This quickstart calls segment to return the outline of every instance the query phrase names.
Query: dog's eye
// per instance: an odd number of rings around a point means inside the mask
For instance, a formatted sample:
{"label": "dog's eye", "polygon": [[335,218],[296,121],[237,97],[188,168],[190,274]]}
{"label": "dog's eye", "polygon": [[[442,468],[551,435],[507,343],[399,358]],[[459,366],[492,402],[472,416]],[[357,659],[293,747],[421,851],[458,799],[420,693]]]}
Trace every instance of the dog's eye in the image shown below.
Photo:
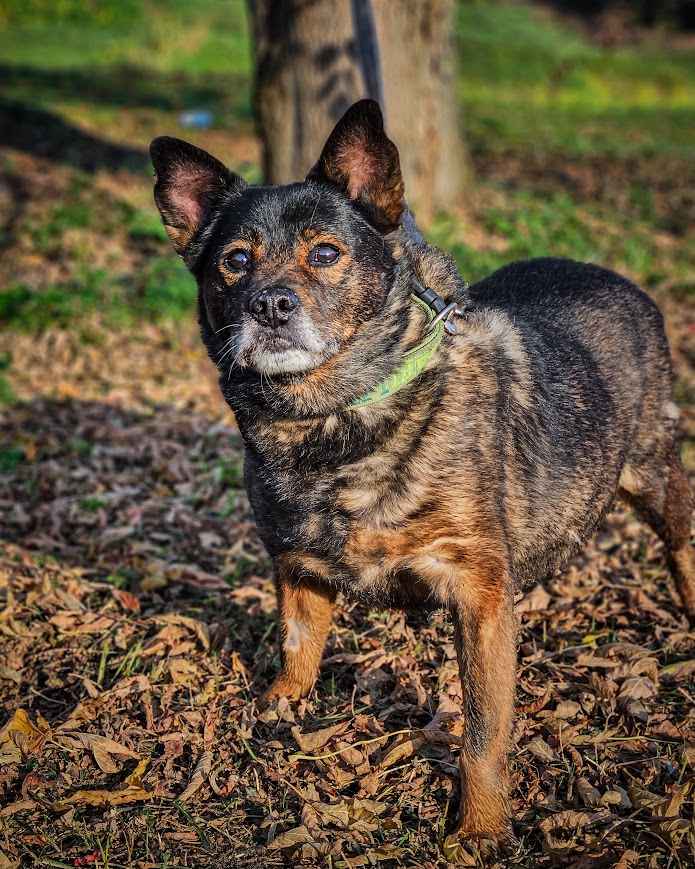
{"label": "dog's eye", "polygon": [[319,244],[311,250],[309,257],[311,264],[322,266],[335,264],[341,253],[333,246],[328,244]]}
{"label": "dog's eye", "polygon": [[246,250],[238,249],[233,251],[225,258],[225,264],[231,269],[235,271],[242,271],[247,269],[252,261],[250,255]]}

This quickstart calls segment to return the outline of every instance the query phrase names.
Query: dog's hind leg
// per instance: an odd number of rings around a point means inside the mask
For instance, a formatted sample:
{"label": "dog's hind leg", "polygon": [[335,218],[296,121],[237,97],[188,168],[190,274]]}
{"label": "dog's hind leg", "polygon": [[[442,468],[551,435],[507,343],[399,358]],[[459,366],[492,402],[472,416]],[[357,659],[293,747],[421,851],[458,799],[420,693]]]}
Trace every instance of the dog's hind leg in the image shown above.
{"label": "dog's hind leg", "polygon": [[276,565],[276,582],[280,628],[282,670],[264,696],[268,700],[284,696],[294,700],[308,694],[316,680],[325,643],[331,624],[336,594],[332,589],[313,581],[296,577],[281,563]]}
{"label": "dog's hind leg", "polygon": [[690,542],[691,519],[693,500],[686,474],[675,446],[670,451],[664,466],[655,472],[649,473],[628,466],[623,472],[620,482],[620,493],[639,515],[658,535],[664,542],[667,562],[685,610],[690,620],[695,620],[695,550]]}

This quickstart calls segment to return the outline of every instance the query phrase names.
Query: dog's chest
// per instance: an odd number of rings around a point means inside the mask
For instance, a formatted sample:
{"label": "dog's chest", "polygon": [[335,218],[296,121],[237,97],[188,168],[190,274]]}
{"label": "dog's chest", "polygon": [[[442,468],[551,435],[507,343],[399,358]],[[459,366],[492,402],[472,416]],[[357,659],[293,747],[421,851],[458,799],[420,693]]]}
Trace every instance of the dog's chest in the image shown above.
{"label": "dog's chest", "polygon": [[249,489],[261,536],[272,555],[291,556],[299,572],[310,573],[339,588],[349,597],[367,598],[387,604],[410,605],[432,598],[435,587],[448,582],[461,559],[467,524],[447,510],[441,498],[439,469],[417,450],[404,461],[404,450],[391,442],[390,449],[380,449],[334,467],[310,468],[307,463],[276,460],[271,464],[256,464],[249,476]]}

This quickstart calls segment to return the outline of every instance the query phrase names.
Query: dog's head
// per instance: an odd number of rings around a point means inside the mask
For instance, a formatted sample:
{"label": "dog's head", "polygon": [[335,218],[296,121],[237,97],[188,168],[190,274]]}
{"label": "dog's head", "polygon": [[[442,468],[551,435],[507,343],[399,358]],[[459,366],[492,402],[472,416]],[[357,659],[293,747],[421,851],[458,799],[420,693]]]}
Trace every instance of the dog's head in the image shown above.
{"label": "dog's head", "polygon": [[382,307],[393,280],[394,258],[385,237],[399,226],[404,209],[403,186],[397,149],[384,133],[382,115],[376,102],[364,100],[352,106],[332,131],[317,162],[304,182],[281,186],[250,186],[209,154],[185,142],[165,136],[154,140],[150,149],[156,173],[155,199],[171,242],[198,280],[201,326],[208,349],[221,370],[251,370],[260,375],[302,375],[315,370],[336,356]]}

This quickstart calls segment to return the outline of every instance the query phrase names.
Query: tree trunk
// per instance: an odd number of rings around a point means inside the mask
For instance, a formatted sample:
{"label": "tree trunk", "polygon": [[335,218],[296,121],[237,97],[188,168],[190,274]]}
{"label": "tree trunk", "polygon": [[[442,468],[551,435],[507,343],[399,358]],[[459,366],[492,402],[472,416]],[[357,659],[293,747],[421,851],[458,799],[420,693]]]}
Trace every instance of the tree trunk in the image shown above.
{"label": "tree trunk", "polygon": [[316,160],[329,133],[344,111],[355,101],[366,96],[380,101],[389,135],[399,147],[408,203],[422,223],[427,223],[437,210],[446,210],[461,204],[471,173],[460,128],[454,87],[453,32],[454,0],[249,0],[255,46],[255,112],[263,149],[263,168],[266,182],[276,184],[303,179]]}

